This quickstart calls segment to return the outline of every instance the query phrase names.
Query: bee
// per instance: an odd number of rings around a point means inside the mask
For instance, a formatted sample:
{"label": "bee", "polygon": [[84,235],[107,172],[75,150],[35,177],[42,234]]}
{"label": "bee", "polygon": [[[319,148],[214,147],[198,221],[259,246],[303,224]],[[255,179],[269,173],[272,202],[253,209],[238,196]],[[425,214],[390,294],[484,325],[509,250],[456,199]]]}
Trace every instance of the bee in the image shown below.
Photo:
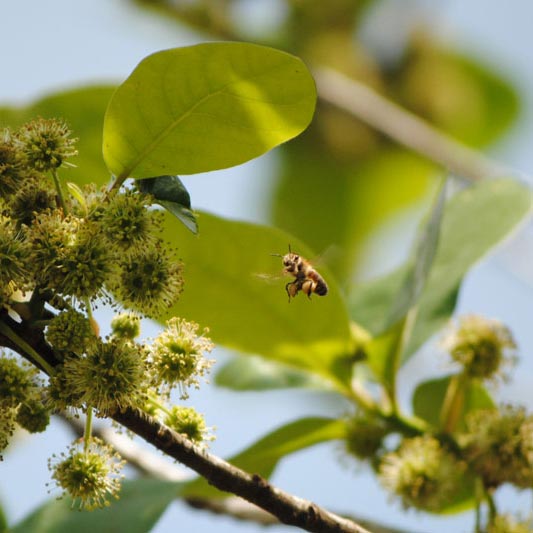
{"label": "bee", "polygon": [[289,298],[289,304],[291,297],[293,298],[301,291],[305,293],[310,299],[312,292],[320,296],[325,296],[328,292],[328,286],[323,278],[314,268],[311,263],[299,255],[292,252],[289,243],[289,253],[282,256],[279,254],[271,254],[277,257],[282,257],[282,261],[284,269],[284,273],[294,276],[294,280],[286,284],[285,288]]}

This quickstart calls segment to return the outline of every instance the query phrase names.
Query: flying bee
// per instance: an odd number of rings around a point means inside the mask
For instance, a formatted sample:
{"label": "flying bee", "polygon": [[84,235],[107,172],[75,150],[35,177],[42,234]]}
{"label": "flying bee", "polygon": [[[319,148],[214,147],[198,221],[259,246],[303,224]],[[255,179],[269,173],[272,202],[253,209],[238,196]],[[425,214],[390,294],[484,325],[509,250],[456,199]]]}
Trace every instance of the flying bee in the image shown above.
{"label": "flying bee", "polygon": [[314,268],[311,263],[299,255],[292,252],[289,243],[289,253],[284,255],[276,254],[271,254],[277,257],[282,257],[282,261],[284,269],[284,273],[294,276],[294,280],[286,284],[285,288],[289,298],[289,304],[291,297],[294,298],[300,290],[305,293],[310,299],[312,292],[320,296],[325,296],[328,292],[328,286],[323,278]]}

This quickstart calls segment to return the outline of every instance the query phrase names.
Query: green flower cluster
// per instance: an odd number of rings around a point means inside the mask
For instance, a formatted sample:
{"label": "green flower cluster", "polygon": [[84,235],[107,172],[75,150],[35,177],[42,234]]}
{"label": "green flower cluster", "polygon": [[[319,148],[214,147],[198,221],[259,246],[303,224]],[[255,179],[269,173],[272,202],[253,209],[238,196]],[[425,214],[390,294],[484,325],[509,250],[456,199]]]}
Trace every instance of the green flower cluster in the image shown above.
{"label": "green flower cluster", "polygon": [[[37,381],[38,370],[29,370],[13,358],[0,357],[0,452],[6,447],[17,425],[33,432],[45,430],[51,412],[73,411],[86,413],[87,421],[83,442],[76,442],[64,453],[49,462],[53,480],[81,508],[91,509],[108,505],[108,498],[117,496],[120,486],[122,462],[110,448],[91,434],[92,415],[107,416],[130,409],[142,410],[199,445],[212,439],[203,417],[191,407],[165,405],[176,386],[184,399],[189,387],[199,387],[199,377],[205,377],[212,362],[204,356],[214,348],[204,329],[201,333],[197,324],[178,318],[170,319],[166,328],[153,342],[138,342],[142,317],[159,317],[175,304],[183,288],[182,265],[162,239],[162,212],[151,208],[154,198],[133,188],[99,190],[93,185],[81,188],[71,183],[62,184],[57,173],[76,154],[75,141],[66,125],[60,120],[38,119],[23,126],[18,131],[0,130],[0,318],[8,328],[14,315],[22,325],[40,333],[42,342],[46,344],[46,359],[36,352],[27,352],[25,339],[11,340],[10,346],[19,344],[20,352],[50,376],[46,385]],[[98,300],[126,310],[112,319],[110,336],[102,338],[92,312]]]}
{"label": "green flower cluster", "polygon": [[37,376],[37,370],[28,364],[20,361],[14,357],[9,357],[0,352],[0,453],[6,448],[16,428],[21,427],[32,433],[43,432],[49,423],[50,413],[43,400],[43,387]]}
{"label": "green flower cluster", "polygon": [[161,234],[162,213],[148,208],[153,202],[150,196],[136,190],[110,191],[88,188],[68,187],[72,194],[65,196],[56,171],[77,153],[67,126],[61,121],[40,119],[29,123],[16,132],[4,131],[0,136],[0,269],[1,303],[8,304],[11,292],[16,289],[28,291],[38,288],[43,294],[58,295],[71,304],[83,306],[100,298],[112,296],[124,306],[138,311],[146,316],[157,316],[176,302],[182,290],[183,283],[181,262],[163,245]]}

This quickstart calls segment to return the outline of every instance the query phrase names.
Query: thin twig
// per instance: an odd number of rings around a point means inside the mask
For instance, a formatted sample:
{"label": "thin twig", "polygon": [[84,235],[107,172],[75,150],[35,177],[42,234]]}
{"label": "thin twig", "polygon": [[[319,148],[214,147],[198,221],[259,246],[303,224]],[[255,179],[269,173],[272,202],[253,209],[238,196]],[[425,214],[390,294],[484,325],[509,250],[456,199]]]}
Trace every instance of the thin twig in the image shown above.
{"label": "thin twig", "polygon": [[349,113],[403,145],[440,164],[454,174],[472,180],[478,180],[484,178],[516,175],[517,173],[490,159],[479,152],[464,145],[431,125],[427,122],[380,95],[372,89],[362,83],[328,67],[320,66],[313,70],[320,98],[325,101]]}

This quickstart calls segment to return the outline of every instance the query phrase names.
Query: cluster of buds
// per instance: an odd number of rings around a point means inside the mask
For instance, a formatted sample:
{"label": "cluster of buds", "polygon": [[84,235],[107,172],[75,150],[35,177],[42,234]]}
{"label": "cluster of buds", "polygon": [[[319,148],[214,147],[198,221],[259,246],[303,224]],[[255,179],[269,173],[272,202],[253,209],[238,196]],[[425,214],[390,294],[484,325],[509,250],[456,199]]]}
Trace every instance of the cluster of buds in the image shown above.
{"label": "cluster of buds", "polygon": [[[49,374],[48,383],[39,382],[36,367],[22,365],[18,359],[0,354],[0,451],[6,447],[17,425],[33,432],[45,430],[51,412],[85,412],[91,421],[93,412],[102,417],[130,409],[144,410],[199,445],[212,438],[202,416],[190,407],[166,405],[174,388],[186,399],[190,387],[199,387],[199,377],[205,377],[212,362],[204,356],[214,348],[205,331],[200,332],[197,324],[176,318],[169,320],[166,329],[153,341],[139,342],[141,318],[159,318],[178,300],[183,287],[182,264],[162,239],[162,212],[151,208],[154,198],[134,188],[98,190],[95,186],[80,187],[61,183],[58,172],[76,154],[75,143],[67,126],[60,120],[37,119],[13,132],[6,129],[0,133],[0,318],[9,326],[16,312],[18,321],[27,321],[40,328],[52,355],[45,360],[36,360],[21,341],[19,352]],[[53,481],[82,508],[101,507],[118,494],[123,463],[109,447],[91,435],[89,422],[83,441],[75,443],[64,453],[50,461]],[[113,318],[110,336],[102,338],[91,311],[98,300],[126,310]]]}

